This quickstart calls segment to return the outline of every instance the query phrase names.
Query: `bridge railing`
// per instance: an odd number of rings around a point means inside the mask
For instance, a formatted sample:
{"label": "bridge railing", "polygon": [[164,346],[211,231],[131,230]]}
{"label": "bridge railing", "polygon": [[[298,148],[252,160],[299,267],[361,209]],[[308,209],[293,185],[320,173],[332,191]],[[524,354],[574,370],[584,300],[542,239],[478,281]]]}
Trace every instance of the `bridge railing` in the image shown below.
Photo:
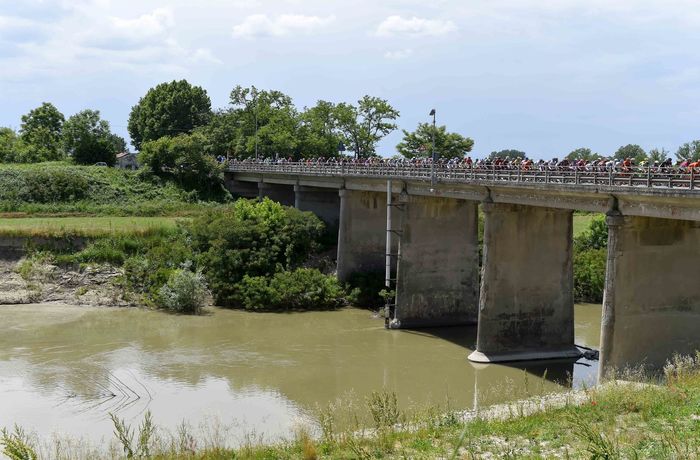
{"label": "bridge railing", "polygon": [[448,183],[452,182],[467,183],[494,182],[597,186],[662,188],[688,190],[698,190],[698,170],[666,170],[655,167],[638,167],[625,169],[593,170],[549,168],[541,169],[503,169],[497,166],[476,167],[436,165],[434,172],[429,165],[381,164],[357,164],[349,163],[337,164],[277,163],[229,162],[226,167],[227,171],[238,172],[291,174],[334,177],[356,177],[431,180],[433,173],[438,182]]}

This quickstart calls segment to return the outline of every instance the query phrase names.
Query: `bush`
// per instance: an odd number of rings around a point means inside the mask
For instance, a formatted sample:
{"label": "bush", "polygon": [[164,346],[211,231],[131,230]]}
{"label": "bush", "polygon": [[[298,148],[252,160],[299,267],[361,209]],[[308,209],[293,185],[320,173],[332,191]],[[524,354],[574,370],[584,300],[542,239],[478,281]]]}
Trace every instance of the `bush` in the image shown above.
{"label": "bush", "polygon": [[326,275],[315,269],[302,268],[297,270],[280,272],[269,278],[260,276],[256,277],[245,276],[238,286],[240,306],[248,310],[273,310],[277,311],[292,310],[326,310],[338,308],[344,304],[344,291],[334,276]]}
{"label": "bush", "polygon": [[161,306],[171,311],[181,313],[198,314],[206,304],[208,296],[208,292],[206,282],[200,271],[195,273],[189,270],[189,265],[186,264],[182,269],[175,270],[170,276],[167,283],[160,289],[159,300]]}
{"label": "bush", "polygon": [[607,249],[602,247],[601,249],[592,249],[580,251],[576,251],[574,257],[574,297],[576,302],[586,302],[597,303],[602,302],[605,282],[606,271]]}
{"label": "bush", "polygon": [[254,200],[238,200],[230,210],[209,212],[193,221],[189,227],[193,250],[197,253],[197,266],[203,270],[218,304],[226,306],[235,306],[239,304],[238,284],[246,277],[272,277],[275,273],[296,268],[319,249],[318,241],[322,234],[324,226],[321,220],[312,214],[285,207],[266,198],[261,203]]}

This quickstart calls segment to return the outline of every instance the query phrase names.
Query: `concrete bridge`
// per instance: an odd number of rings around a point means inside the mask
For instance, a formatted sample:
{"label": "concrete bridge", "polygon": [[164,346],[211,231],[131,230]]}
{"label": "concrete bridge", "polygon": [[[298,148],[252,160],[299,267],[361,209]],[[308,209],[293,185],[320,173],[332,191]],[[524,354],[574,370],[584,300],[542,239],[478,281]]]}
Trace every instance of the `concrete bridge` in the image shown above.
{"label": "concrete bridge", "polygon": [[[389,313],[388,328],[413,328],[478,323],[476,350],[468,358],[475,362],[490,362],[575,357],[580,354],[574,344],[572,220],[574,210],[606,213],[609,231],[607,265],[602,318],[600,378],[612,369],[641,364],[658,368],[674,353],[691,353],[700,348],[700,195],[694,174],[669,173],[650,170],[632,172],[610,171],[551,171],[444,168],[415,167],[398,165],[323,165],[232,163],[227,167],[226,185],[235,196],[268,198],[315,213],[330,225],[338,228],[338,277],[345,282],[353,272],[384,269],[395,290],[395,301]],[[481,204],[485,216],[482,267],[479,273],[478,209]]]}

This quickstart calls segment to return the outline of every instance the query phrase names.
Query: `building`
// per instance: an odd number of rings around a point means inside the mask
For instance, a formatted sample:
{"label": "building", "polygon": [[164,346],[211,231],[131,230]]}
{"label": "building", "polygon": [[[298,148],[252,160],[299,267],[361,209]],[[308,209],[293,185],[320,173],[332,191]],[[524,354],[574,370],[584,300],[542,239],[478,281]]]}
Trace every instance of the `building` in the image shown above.
{"label": "building", "polygon": [[130,169],[135,170],[139,168],[137,160],[137,154],[129,152],[123,152],[116,155],[116,167],[123,169]]}

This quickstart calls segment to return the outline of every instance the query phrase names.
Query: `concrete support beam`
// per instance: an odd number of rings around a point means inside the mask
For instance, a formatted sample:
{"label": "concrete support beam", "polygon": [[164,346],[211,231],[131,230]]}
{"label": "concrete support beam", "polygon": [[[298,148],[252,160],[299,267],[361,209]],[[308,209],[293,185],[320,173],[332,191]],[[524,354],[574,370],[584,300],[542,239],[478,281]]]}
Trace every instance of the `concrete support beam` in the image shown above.
{"label": "concrete support beam", "polygon": [[493,362],[578,357],[579,353],[574,344],[574,323],[572,237],[573,220],[571,211],[546,208],[485,202],[483,206],[485,219],[483,262],[476,350],[468,358],[475,362]]}
{"label": "concrete support beam", "polygon": [[277,184],[258,182],[258,197],[261,199],[266,197],[283,205],[288,206],[295,206],[295,198],[294,187],[293,185]]}
{"label": "concrete support beam", "polygon": [[300,210],[312,212],[324,221],[329,228],[337,228],[340,217],[340,197],[337,190],[300,186],[294,186],[295,200],[295,207]]}
{"label": "concrete support beam", "polygon": [[399,256],[397,274],[395,316],[389,326],[393,328],[408,328],[475,324],[478,316],[479,282],[478,202],[435,197],[408,196],[403,207],[401,227],[399,235]]}
{"label": "concrete support beam", "polygon": [[258,182],[253,182],[241,181],[237,180],[227,177],[225,181],[225,186],[227,190],[231,193],[233,197],[238,198],[245,198],[249,199],[258,198],[259,195]]}
{"label": "concrete support beam", "polygon": [[384,268],[386,237],[386,193],[353,191],[342,189],[339,191],[340,201],[340,211],[337,262],[337,272],[339,280],[343,282],[347,281],[354,272],[380,271]]}
{"label": "concrete support beam", "polygon": [[700,223],[690,221],[624,216],[617,211],[608,212],[608,257],[602,322],[599,378],[604,381],[613,369],[642,366],[655,370],[660,369],[673,354],[693,354],[700,349],[700,235]]}

